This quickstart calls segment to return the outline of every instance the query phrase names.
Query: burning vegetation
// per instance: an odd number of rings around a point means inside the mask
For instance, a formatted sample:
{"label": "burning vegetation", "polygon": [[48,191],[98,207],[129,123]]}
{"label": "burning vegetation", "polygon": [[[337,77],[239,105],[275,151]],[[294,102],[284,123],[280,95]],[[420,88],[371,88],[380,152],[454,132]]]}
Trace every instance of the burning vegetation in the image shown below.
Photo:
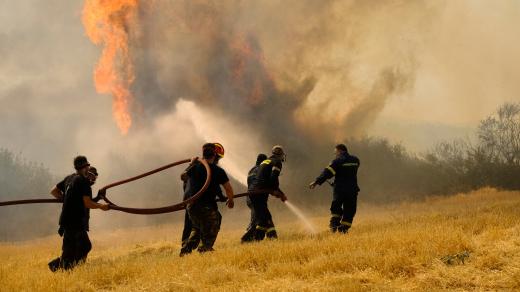
{"label": "burning vegetation", "polygon": [[134,66],[131,53],[129,48],[130,44],[131,31],[136,25],[139,0],[133,0],[107,1],[101,0],[87,0],[84,7],[82,17],[85,30],[87,35],[93,43],[102,47],[101,55],[94,71],[94,80],[96,89],[98,93],[109,94],[113,96],[113,111],[114,119],[122,134],[127,134],[132,124],[131,110],[134,100],[131,87],[135,79]]}

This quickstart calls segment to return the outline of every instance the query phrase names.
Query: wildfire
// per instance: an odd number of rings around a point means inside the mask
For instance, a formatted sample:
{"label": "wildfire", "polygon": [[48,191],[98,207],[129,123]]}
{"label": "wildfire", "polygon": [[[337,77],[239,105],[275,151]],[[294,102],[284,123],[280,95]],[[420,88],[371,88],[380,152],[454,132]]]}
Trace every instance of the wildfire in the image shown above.
{"label": "wildfire", "polygon": [[83,10],[82,20],[87,35],[94,44],[104,46],[101,55],[94,71],[94,80],[97,92],[104,94],[111,94],[113,98],[113,112],[114,118],[122,134],[126,134],[133,123],[130,111],[133,102],[133,98],[130,88],[134,80],[134,70],[129,51],[129,28],[135,26],[137,11],[139,4],[139,0],[86,0]]}
{"label": "wildfire", "polygon": [[232,77],[234,85],[239,92],[247,98],[248,102],[252,105],[258,105],[264,101],[264,87],[270,88],[275,87],[265,65],[265,59],[262,51],[254,36],[250,35],[238,34],[232,41],[230,44],[230,48],[233,55],[231,66]]}

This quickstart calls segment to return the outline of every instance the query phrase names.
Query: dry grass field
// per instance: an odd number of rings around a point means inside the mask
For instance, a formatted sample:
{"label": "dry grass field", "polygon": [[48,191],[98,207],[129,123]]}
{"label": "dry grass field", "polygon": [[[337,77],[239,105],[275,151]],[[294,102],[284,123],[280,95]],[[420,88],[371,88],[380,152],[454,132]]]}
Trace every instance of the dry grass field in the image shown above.
{"label": "dry grass field", "polygon": [[330,234],[326,232],[327,214],[321,214],[310,218],[321,231],[318,235],[304,234],[298,221],[292,220],[278,226],[280,240],[243,245],[238,242],[243,229],[225,229],[218,236],[215,253],[201,255],[195,254],[182,258],[178,258],[180,226],[176,225],[109,231],[91,232],[94,247],[87,263],[70,272],[50,273],[46,263],[58,253],[60,238],[56,236],[19,243],[0,243],[0,291],[94,291],[105,290],[128,291],[304,291],[397,290],[520,290],[520,193],[484,189],[473,193],[433,199],[418,203],[406,203],[383,207],[361,206],[354,227],[348,235]]}

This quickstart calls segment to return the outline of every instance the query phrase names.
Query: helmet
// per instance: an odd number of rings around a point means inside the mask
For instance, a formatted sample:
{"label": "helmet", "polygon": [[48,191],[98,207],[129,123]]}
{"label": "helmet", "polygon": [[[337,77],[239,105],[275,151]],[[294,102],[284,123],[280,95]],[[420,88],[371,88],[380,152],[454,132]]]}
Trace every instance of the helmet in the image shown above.
{"label": "helmet", "polygon": [[90,165],[86,157],[84,156],[78,156],[74,158],[74,168],[77,170],[83,169],[85,167],[90,166]]}
{"label": "helmet", "polygon": [[215,147],[215,152],[219,158],[223,158],[224,156],[225,151],[223,145],[219,143],[214,143]]}
{"label": "helmet", "polygon": [[285,161],[286,155],[281,145],[275,145],[272,149],[272,154],[278,156],[282,158],[282,161]]}

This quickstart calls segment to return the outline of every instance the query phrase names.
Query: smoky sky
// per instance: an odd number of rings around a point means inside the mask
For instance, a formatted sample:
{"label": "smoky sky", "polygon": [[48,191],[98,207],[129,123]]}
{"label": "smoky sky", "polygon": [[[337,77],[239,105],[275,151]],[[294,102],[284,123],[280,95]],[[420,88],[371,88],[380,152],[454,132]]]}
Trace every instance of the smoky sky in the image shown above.
{"label": "smoky sky", "polygon": [[[247,124],[268,138],[266,144],[287,137],[324,140],[342,140],[345,136],[375,133],[381,135],[388,134],[400,141],[414,140],[424,125],[431,129],[438,122],[447,132],[477,120],[505,100],[517,100],[514,78],[518,62],[518,37],[513,36],[518,7],[514,1],[501,1],[491,4],[480,1],[454,3],[419,1],[224,1],[155,1],[139,6],[138,29],[133,32],[130,45],[136,72],[136,80],[132,88],[140,107],[134,109],[135,132],[142,128],[154,127],[155,119],[173,112],[178,99],[192,100],[216,114]],[[110,113],[110,97],[95,92],[91,75],[101,50],[87,39],[80,20],[83,3],[56,0],[51,2],[27,1],[20,3],[2,2],[0,35],[1,69],[0,89],[2,146],[25,153],[32,160],[42,161],[60,173],[67,172],[69,161],[62,162],[61,155],[69,157],[90,148],[113,148],[101,142],[120,141]],[[396,86],[384,85],[385,92],[378,88],[384,80],[397,82]],[[237,79],[232,70],[241,67],[241,77]],[[90,144],[81,139],[79,135],[89,135]],[[259,87],[262,94],[255,100],[255,92]],[[502,34],[495,34],[493,28],[501,29]],[[410,122],[418,125],[410,130]],[[475,100],[468,109],[468,100]],[[400,115],[401,108],[408,114]]]}
{"label": "smoky sky", "polygon": [[[320,133],[327,140],[356,136],[365,132],[383,108],[388,98],[400,91],[402,83],[412,84],[415,77],[413,53],[375,66],[372,73],[374,80],[365,85],[358,85],[352,76],[360,54],[359,50],[372,42],[370,29],[358,23],[364,16],[370,27],[372,9],[362,2],[324,1],[318,4],[314,1],[265,2],[265,6],[251,1],[174,1],[142,5],[139,21],[128,25],[141,28],[131,41],[136,62],[136,82],[134,87],[138,104],[135,114],[139,120],[139,112],[148,117],[170,112],[179,98],[197,101],[199,105],[246,123],[257,123],[254,127],[270,140],[285,144],[293,139],[285,138]],[[409,8],[404,5],[405,14],[427,8],[425,4]],[[382,3],[374,6],[376,12],[393,5]],[[379,50],[386,53],[392,49],[386,45]],[[433,9],[427,12],[435,16],[437,12]],[[390,51],[389,57],[400,53]],[[284,10],[287,5],[292,10]]]}

